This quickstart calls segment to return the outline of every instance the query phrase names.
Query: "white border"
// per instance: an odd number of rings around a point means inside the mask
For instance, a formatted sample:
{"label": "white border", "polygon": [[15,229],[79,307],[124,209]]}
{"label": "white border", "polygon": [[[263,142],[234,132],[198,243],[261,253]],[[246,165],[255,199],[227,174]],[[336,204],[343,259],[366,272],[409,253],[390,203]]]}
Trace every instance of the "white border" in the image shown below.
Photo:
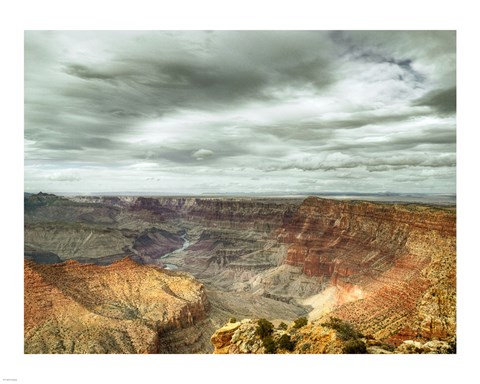
{"label": "white border", "polygon": [[[128,3],[117,1],[45,1],[18,1],[3,5],[1,19],[2,79],[2,174],[6,176],[1,188],[4,213],[1,220],[4,249],[2,253],[1,282],[2,300],[0,346],[0,380],[12,378],[25,383],[135,383],[167,381],[201,383],[285,383],[320,382],[357,383],[449,383],[476,378],[473,359],[478,353],[478,298],[474,295],[478,262],[478,247],[471,242],[478,235],[473,219],[477,217],[477,191],[473,182],[477,178],[479,161],[476,155],[476,132],[479,128],[476,90],[478,86],[478,32],[476,28],[478,13],[470,2],[404,0],[400,2],[380,1],[257,1],[138,1]],[[458,165],[457,169],[458,241],[458,354],[454,356],[223,356],[196,355],[158,356],[88,356],[23,355],[23,263],[22,258],[23,234],[23,34],[24,29],[320,29],[444,29],[457,30],[458,84]]]}

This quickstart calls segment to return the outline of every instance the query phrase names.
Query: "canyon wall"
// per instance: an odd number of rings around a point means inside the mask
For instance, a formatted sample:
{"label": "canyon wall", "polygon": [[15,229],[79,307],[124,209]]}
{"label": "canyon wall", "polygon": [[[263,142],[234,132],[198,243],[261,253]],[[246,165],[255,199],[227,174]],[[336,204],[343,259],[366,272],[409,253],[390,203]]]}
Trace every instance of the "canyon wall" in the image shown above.
{"label": "canyon wall", "polygon": [[384,204],[364,202],[348,202],[311,198],[305,200],[290,222],[283,227],[279,234],[279,240],[289,245],[285,264],[300,267],[305,275],[320,278],[336,290],[332,312],[328,314],[349,321],[365,333],[371,334],[380,339],[388,339],[397,343],[409,338],[426,339],[436,338],[449,339],[456,335],[456,214],[455,209],[408,204]]}
{"label": "canyon wall", "polygon": [[170,265],[189,273],[206,285],[212,305],[208,321],[202,319],[193,327],[171,329],[164,336],[165,345],[156,347],[161,352],[186,351],[185,340],[192,340],[191,351],[208,352],[206,333],[220,326],[230,317],[263,317],[286,322],[309,312],[312,328],[331,317],[337,317],[351,323],[363,333],[375,339],[398,345],[409,339],[424,341],[433,339],[452,340],[456,334],[456,208],[415,204],[401,204],[330,200],[311,197],[302,201],[297,199],[158,197],[85,197],[61,198],[44,194],[30,196],[25,202],[25,258],[50,263],[71,259],[102,265],[112,263],[127,256],[141,264]]}
{"label": "canyon wall", "polygon": [[[245,319],[240,322],[228,323],[214,333],[211,340],[215,353],[417,353],[456,353],[456,208],[411,204],[390,204],[319,199],[311,197],[305,200],[294,215],[278,232],[278,240],[288,248],[283,266],[272,270],[262,278],[264,284],[286,286],[308,280],[317,280],[322,283],[322,289],[303,302],[312,306],[307,325],[298,329],[294,323],[274,328],[270,336],[262,341],[257,331],[259,319]],[[291,267],[295,269],[303,278],[293,273]]]}
{"label": "canyon wall", "polygon": [[140,265],[126,258],[107,266],[99,266],[91,264],[83,264],[73,261],[52,265],[42,265],[29,261],[25,261],[24,272],[25,353],[156,353],[166,348],[168,334],[176,330],[192,327],[206,318],[209,305],[203,285],[186,274],[169,272],[153,266]]}
{"label": "canyon wall", "polygon": [[162,265],[161,257],[183,247],[185,239],[189,244],[188,249],[171,256],[169,262],[194,275],[224,286],[232,286],[232,275],[235,282],[245,283],[259,272],[277,266],[282,262],[286,248],[277,242],[275,231],[292,216],[301,201],[293,199],[158,197],[79,197],[63,198],[45,194],[30,195],[25,201],[25,255],[38,261],[58,259],[63,260],[73,259],[83,262],[90,262],[104,265],[129,255],[140,263]]}

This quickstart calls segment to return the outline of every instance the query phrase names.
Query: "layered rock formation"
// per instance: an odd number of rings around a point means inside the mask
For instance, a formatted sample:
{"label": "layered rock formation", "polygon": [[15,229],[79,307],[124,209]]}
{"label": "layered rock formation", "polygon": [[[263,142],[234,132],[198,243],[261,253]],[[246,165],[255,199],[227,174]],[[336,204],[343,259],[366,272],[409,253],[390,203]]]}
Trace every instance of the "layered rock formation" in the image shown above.
{"label": "layered rock formation", "polygon": [[49,261],[57,257],[61,260],[70,259],[101,265],[107,265],[128,255],[137,262],[177,268],[192,274],[206,284],[212,301],[212,308],[208,320],[197,324],[194,328],[174,330],[164,337],[165,345],[160,352],[211,352],[210,335],[230,316],[269,316],[290,320],[305,313],[305,308],[295,303],[286,303],[257,291],[253,296],[249,291],[250,283],[259,273],[281,264],[286,250],[285,246],[277,242],[275,232],[292,213],[300,202],[292,199],[204,198],[83,197],[63,198],[51,196],[41,204],[30,203],[34,195],[26,197],[25,222],[25,258],[31,258],[32,252],[45,256],[35,258],[40,262]]}
{"label": "layered rock formation", "polygon": [[[320,319],[315,327],[331,315],[350,322],[364,334],[379,342],[400,346],[406,340],[425,343],[433,339],[451,341],[456,333],[456,208],[427,206],[415,204],[395,204],[330,200],[309,197],[302,202],[294,199],[137,197],[94,197],[58,198],[52,195],[26,196],[25,211],[25,257],[42,262],[53,262],[68,259],[107,265],[128,255],[139,263],[174,266],[193,275],[204,283],[211,298],[213,308],[207,321],[197,323],[196,332],[176,328],[164,336],[165,347],[156,350],[166,352],[186,350],[185,341],[191,340],[191,352],[208,352],[209,338],[205,334],[219,327],[230,317],[263,317],[280,321],[290,321],[310,310],[310,320]],[[316,346],[310,351],[320,351],[322,347]]]}
{"label": "layered rock formation", "polygon": [[313,198],[307,198],[291,222],[282,229],[280,238],[290,245],[285,264],[300,266],[306,275],[319,277],[337,289],[335,308],[331,315],[347,320],[364,332],[382,339],[390,338],[398,343],[406,339],[415,338],[428,340],[432,338],[450,339],[456,335],[456,215],[454,209],[411,205],[396,205],[361,202],[343,202]]}
{"label": "layered rock formation", "polygon": [[299,333],[297,339],[302,341],[296,349],[297,353],[334,353],[339,349],[331,331],[320,325],[333,316],[351,324],[363,334],[368,335],[371,353],[387,353],[377,346],[385,343],[393,348],[398,345],[397,353],[405,353],[416,349],[404,346],[414,342],[419,352],[431,350],[439,353],[456,342],[456,215],[454,208],[426,206],[411,204],[384,204],[361,202],[346,202],[313,198],[308,198],[279,232],[279,240],[289,247],[284,261],[286,269],[279,275],[278,268],[269,272],[272,276],[264,275],[263,280],[270,284],[275,281],[281,286],[291,285],[303,280],[294,277],[294,282],[285,281],[285,275],[292,277],[292,268],[296,268],[299,273],[322,284],[322,289],[303,303],[314,306],[309,318],[315,321]]}
{"label": "layered rock formation", "polygon": [[169,272],[153,266],[139,265],[130,259],[126,258],[107,266],[99,266],[91,264],[83,265],[75,261],[52,265],[40,265],[30,261],[25,261],[25,291],[24,295],[25,327],[25,353],[155,353],[168,348],[166,341],[169,333],[176,330],[191,327],[206,318],[209,305],[203,285],[186,274]]}

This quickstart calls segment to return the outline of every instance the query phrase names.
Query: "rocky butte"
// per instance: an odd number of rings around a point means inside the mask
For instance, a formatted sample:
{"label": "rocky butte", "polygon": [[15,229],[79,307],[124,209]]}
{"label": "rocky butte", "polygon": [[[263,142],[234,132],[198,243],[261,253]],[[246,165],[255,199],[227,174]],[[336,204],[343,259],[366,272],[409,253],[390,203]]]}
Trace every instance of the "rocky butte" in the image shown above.
{"label": "rocky butte", "polygon": [[25,297],[24,301],[25,321],[25,353],[158,353],[165,348],[162,335],[173,329],[179,329],[191,326],[205,318],[209,304],[202,284],[185,274],[172,273],[154,266],[140,265],[127,257],[108,266],[99,266],[91,264],[82,265],[75,260],[53,265],[42,265],[29,261],[25,262]]}
{"label": "rocky butte", "polygon": [[[30,353],[266,353],[348,353],[352,350],[374,353],[445,353],[453,351],[456,340],[456,212],[454,206],[331,200],[311,197],[305,199],[279,198],[105,197],[60,197],[44,193],[25,197],[25,352]],[[255,332],[261,317],[274,325],[271,334],[262,338]],[[304,317],[308,324],[300,326],[293,320]]]}

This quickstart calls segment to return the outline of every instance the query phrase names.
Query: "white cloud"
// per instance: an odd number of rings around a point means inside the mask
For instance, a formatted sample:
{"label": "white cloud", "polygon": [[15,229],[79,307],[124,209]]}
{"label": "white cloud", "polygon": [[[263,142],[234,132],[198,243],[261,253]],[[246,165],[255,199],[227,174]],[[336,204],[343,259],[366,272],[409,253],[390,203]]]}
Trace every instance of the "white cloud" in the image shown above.
{"label": "white cloud", "polygon": [[198,160],[202,160],[210,157],[215,153],[212,151],[207,149],[203,149],[203,148],[196,151],[192,154],[192,157],[196,158]]}
{"label": "white cloud", "polygon": [[72,182],[79,181],[82,180],[78,177],[74,175],[62,173],[55,173],[47,177],[49,180],[59,182]]}
{"label": "white cloud", "polygon": [[319,191],[362,189],[373,191],[391,188],[448,192],[455,191],[456,146],[455,141],[456,119],[449,99],[441,95],[454,95],[455,48],[453,32],[292,32],[246,33],[160,32],[31,32],[25,34],[25,188],[34,191],[153,191],[175,193],[231,192],[301,190],[307,186]]}

